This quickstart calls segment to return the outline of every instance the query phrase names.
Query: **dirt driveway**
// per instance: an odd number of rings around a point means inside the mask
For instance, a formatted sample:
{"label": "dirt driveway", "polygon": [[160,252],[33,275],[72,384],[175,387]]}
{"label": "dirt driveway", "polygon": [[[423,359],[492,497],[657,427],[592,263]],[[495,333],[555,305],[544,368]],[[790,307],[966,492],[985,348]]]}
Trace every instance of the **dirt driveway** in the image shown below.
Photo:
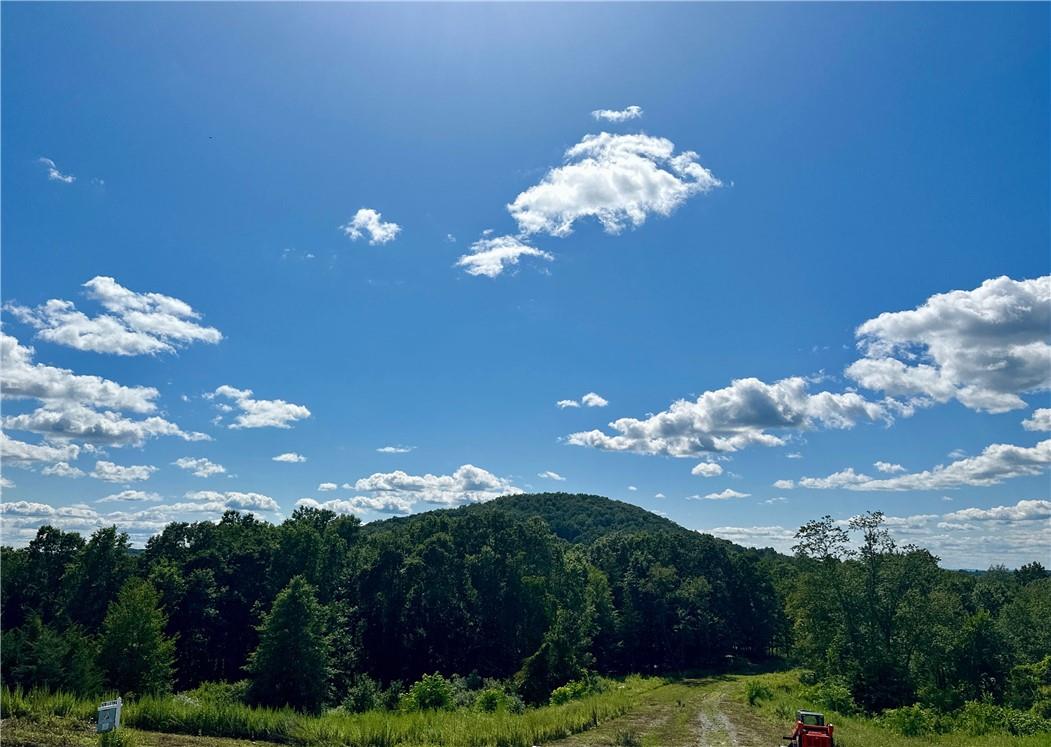
{"label": "dirt driveway", "polygon": [[735,675],[673,682],[646,693],[630,713],[604,723],[592,730],[555,742],[547,743],[545,747],[701,747],[774,747],[783,743],[778,728],[760,719],[733,695],[740,690],[740,678]]}

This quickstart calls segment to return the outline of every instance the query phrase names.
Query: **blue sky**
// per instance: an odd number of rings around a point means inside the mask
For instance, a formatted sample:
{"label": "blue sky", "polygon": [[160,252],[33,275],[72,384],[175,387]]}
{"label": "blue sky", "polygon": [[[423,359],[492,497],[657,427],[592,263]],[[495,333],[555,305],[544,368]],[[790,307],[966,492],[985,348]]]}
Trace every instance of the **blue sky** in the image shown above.
{"label": "blue sky", "polygon": [[[372,518],[489,498],[507,490],[568,490],[618,497],[740,542],[788,548],[791,531],[807,519],[879,509],[894,517],[900,537],[929,546],[953,566],[977,566],[1051,556],[1047,434],[1041,430],[1051,382],[1049,246],[1049,14],[1048,5],[565,5],[7,4],[3,5],[2,266],[5,434],[4,542],[20,543],[45,521],[85,531],[115,521],[141,542],[165,520],[211,518],[223,507],[242,506],[277,521],[303,499]],[[606,406],[558,407],[595,392]],[[307,461],[275,462],[285,452]]]}

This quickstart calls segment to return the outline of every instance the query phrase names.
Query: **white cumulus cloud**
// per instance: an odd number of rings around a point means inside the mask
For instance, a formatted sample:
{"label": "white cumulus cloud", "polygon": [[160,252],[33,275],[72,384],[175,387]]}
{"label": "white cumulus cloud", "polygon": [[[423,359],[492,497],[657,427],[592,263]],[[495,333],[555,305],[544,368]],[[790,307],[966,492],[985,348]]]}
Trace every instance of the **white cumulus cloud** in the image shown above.
{"label": "white cumulus cloud", "polygon": [[369,245],[381,245],[393,241],[402,228],[394,222],[384,222],[380,213],[374,209],[366,208],[360,208],[348,223],[340,227],[351,240],[357,240],[367,236]]}
{"label": "white cumulus cloud", "polygon": [[5,399],[37,399],[52,407],[89,403],[93,408],[110,408],[139,413],[149,413],[156,410],[155,400],[160,394],[154,387],[130,387],[93,375],[78,375],[69,370],[32,362],[35,352],[33,347],[23,345],[13,336],[0,332],[0,358],[4,367],[0,379],[0,391]]}
{"label": "white cumulus cloud", "polygon": [[156,415],[142,420],[134,420],[112,411],[99,412],[82,405],[69,405],[59,409],[40,408],[30,413],[2,417],[3,428],[36,433],[48,438],[63,440],[73,440],[116,447],[125,446],[140,446],[148,439],[161,436],[173,436],[189,441],[201,441],[212,440],[205,433],[185,432],[175,424]]}
{"label": "white cumulus cloud", "polygon": [[608,424],[615,434],[611,435],[599,430],[573,433],[567,439],[571,444],[609,450],[681,457],[695,456],[711,452],[733,452],[751,445],[778,446],[785,444],[784,438],[771,431],[802,430],[820,427],[844,429],[864,421],[887,420],[891,417],[884,405],[869,401],[856,393],[808,392],[808,382],[803,377],[793,377],[768,384],[755,378],[739,379],[722,389],[704,392],[695,401],[677,400],[666,410],[643,419],[621,418]]}
{"label": "white cumulus cloud", "polygon": [[503,495],[523,492],[505,478],[499,477],[484,469],[466,463],[448,475],[412,475],[400,470],[384,473],[376,473],[356,481],[352,487],[360,493],[370,493],[378,497],[395,497],[414,503],[419,502],[447,506],[488,501]]}
{"label": "white cumulus cloud", "polygon": [[304,498],[297,501],[296,506],[308,507],[329,510],[336,513],[360,515],[371,511],[390,514],[410,514],[412,509],[412,501],[393,496],[372,497],[366,496],[356,496],[349,499],[337,499],[321,502],[308,498]]}
{"label": "white cumulus cloud", "polygon": [[944,516],[945,521],[1007,521],[1011,522],[1028,521],[1046,521],[1051,519],[1051,500],[1021,500],[1012,506],[999,506],[986,509],[974,508],[968,508],[953,512]]}
{"label": "white cumulus cloud", "polygon": [[[275,512],[279,511],[279,507],[275,500],[268,496],[263,494],[252,492],[202,490],[185,493],[186,500],[193,502],[201,502],[210,507],[212,511],[239,510],[262,511]],[[177,506],[185,506],[187,511],[203,510],[199,505],[175,504]]]}
{"label": "white cumulus cloud", "polygon": [[1022,422],[1023,428],[1030,431],[1051,431],[1051,408],[1041,408],[1034,411],[1033,414]]}
{"label": "white cumulus cloud", "polygon": [[219,330],[199,324],[200,314],[182,300],[158,293],[138,293],[123,287],[111,277],[98,276],[84,283],[87,297],[100,303],[108,313],[92,317],[78,310],[72,302],[54,298],[35,308],[11,304],[4,306],[21,321],[35,328],[39,339],[81,350],[127,356],[147,354],[170,353],[194,342],[218,343],[223,338]]}
{"label": "white cumulus cloud", "polygon": [[887,478],[875,478],[849,468],[824,477],[804,477],[797,482],[800,487],[815,489],[840,489],[863,491],[937,490],[969,486],[981,487],[999,484],[1008,479],[1041,474],[1051,467],[1051,438],[1028,447],[1006,444],[990,444],[979,455],[964,458],[920,472],[903,474]]}
{"label": "white cumulus cloud", "polygon": [[1047,332],[1051,324],[1051,276],[1019,281],[1004,277],[986,280],[977,289],[936,294],[914,310],[883,313],[857,327],[858,346],[866,356],[847,367],[846,374],[864,388],[915,400],[919,405],[956,399],[970,409],[996,413],[1025,407],[1021,394],[1051,390],[1051,349]]}
{"label": "white cumulus cloud", "polygon": [[566,478],[558,473],[550,470],[546,470],[538,473],[537,476],[546,479],[557,481],[566,481]]}
{"label": "white cumulus cloud", "polygon": [[150,465],[118,465],[108,461],[101,460],[96,462],[95,467],[90,474],[93,478],[105,481],[119,483],[149,480],[153,472],[157,471],[157,467]]}
{"label": "white cumulus cloud", "polygon": [[232,400],[235,406],[240,412],[228,427],[234,429],[271,427],[282,428],[290,428],[293,422],[310,417],[310,410],[304,406],[279,400],[262,400],[254,399],[252,389],[240,389],[227,385],[222,385],[216,389],[214,393],[205,395],[207,398],[222,397]]}
{"label": "white cumulus cloud", "polygon": [[33,444],[13,439],[5,433],[0,432],[0,454],[5,465],[10,466],[27,466],[37,463],[64,463],[74,460],[79,456],[81,449],[79,445],[67,443],[60,443],[56,444],[48,443]]}
{"label": "white cumulus cloud", "polygon": [[724,471],[721,465],[714,462],[701,462],[694,466],[691,471],[691,475],[706,477],[713,477],[721,475]]}
{"label": "white cumulus cloud", "polygon": [[291,463],[302,463],[308,460],[306,457],[294,452],[286,452],[275,456],[271,459],[276,462]]}
{"label": "white cumulus cloud", "polygon": [[41,471],[43,475],[71,478],[79,478],[84,476],[85,474],[82,470],[65,462],[59,462],[43,468]]}
{"label": "white cumulus cloud", "polygon": [[199,458],[183,457],[176,460],[173,464],[183,470],[191,471],[193,475],[200,477],[208,477],[217,474],[222,474],[227,471],[222,465],[212,462],[206,458]]}
{"label": "white cumulus cloud", "polygon": [[667,216],[690,197],[721,186],[721,182],[699,163],[697,154],[689,150],[676,155],[674,143],[667,139],[640,134],[619,135],[602,133],[584,136],[583,140],[566,151],[564,165],[551,169],[541,181],[518,195],[508,208],[524,236],[542,232],[559,237],[571,234],[575,222],[588,218],[596,218],[608,233],[618,233],[628,226],[639,227],[652,214]]}

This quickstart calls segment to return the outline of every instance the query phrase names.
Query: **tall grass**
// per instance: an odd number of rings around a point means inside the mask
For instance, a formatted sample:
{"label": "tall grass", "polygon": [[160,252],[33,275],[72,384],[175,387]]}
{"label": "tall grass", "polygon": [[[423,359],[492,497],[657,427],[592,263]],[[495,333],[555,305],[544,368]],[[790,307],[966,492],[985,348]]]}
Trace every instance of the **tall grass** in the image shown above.
{"label": "tall grass", "polygon": [[[448,711],[402,712],[372,711],[355,715],[336,709],[319,716],[304,715],[289,709],[257,708],[239,704],[207,702],[182,695],[140,698],[125,704],[122,714],[122,724],[144,730],[216,737],[233,737],[284,743],[362,747],[526,747],[581,732],[627,712],[640,694],[663,684],[659,678],[630,677],[605,691],[563,704],[530,709],[518,714],[502,711],[491,713],[466,709]],[[97,702],[66,694],[4,688],[0,693],[1,715],[37,720],[53,716],[68,716],[82,721],[94,718]]]}

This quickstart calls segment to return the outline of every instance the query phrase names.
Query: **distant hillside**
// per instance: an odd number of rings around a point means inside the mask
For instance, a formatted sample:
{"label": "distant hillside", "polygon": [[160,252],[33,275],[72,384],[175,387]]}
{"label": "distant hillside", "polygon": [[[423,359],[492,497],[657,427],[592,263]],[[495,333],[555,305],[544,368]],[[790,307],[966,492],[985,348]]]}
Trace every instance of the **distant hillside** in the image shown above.
{"label": "distant hillside", "polygon": [[[566,493],[537,493],[504,496],[489,502],[439,511],[455,516],[467,516],[497,511],[519,518],[540,517],[558,537],[575,544],[586,544],[610,533],[621,531],[658,531],[678,533],[691,531],[674,522],[635,505],[595,495]],[[426,514],[417,514],[413,516],[395,518],[367,525],[368,531],[378,531],[411,522]]]}

